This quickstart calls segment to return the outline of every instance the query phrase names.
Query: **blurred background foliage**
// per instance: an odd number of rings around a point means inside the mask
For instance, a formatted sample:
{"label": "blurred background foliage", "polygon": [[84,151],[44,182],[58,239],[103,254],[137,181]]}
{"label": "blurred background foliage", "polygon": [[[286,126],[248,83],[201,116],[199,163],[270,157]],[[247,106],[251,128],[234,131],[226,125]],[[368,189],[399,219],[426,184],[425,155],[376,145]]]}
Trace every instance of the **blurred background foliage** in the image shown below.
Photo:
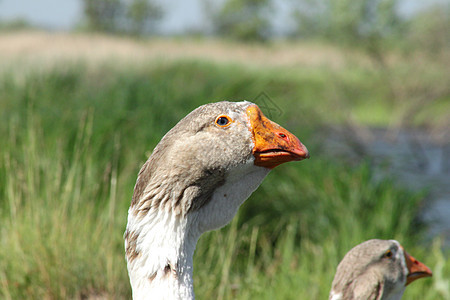
{"label": "blurred background foliage", "polygon": [[[83,18],[71,33],[43,32],[24,19],[0,21],[0,299],[130,299],[130,288],[124,259],[123,238],[128,208],[138,171],[162,136],[183,117],[198,106],[212,101],[245,99],[256,102],[269,117],[298,136],[311,152],[311,160],[287,164],[276,168],[243,206],[232,223],[221,230],[207,233],[200,239],[194,259],[195,288],[198,299],[327,299],[337,264],[350,247],[370,238],[398,239],[409,252],[434,270],[434,278],[418,280],[408,287],[404,299],[450,299],[450,261],[448,228],[433,231],[438,220],[425,216],[432,207],[447,220],[450,161],[448,148],[450,121],[450,5],[444,0],[406,17],[399,9],[400,0],[286,0],[289,10],[289,31],[278,32],[275,25],[277,0],[247,0],[201,1],[206,20],[202,28],[189,29],[181,36],[163,36],[159,27],[167,11],[155,0],[83,0]],[[443,198],[443,207],[432,205]]]}
{"label": "blurred background foliage", "polygon": [[237,0],[229,0],[222,3],[215,1],[205,1],[205,10],[213,29],[212,32],[213,34],[241,41],[254,42],[261,42],[269,40],[271,33],[271,6],[274,4],[269,0],[251,0],[247,1]]}
{"label": "blurred background foliage", "polygon": [[159,20],[162,16],[162,11],[160,7],[156,5],[151,1],[147,0],[134,0],[130,1],[118,0],[83,0],[85,21],[84,22],[85,30],[90,31],[96,31],[108,33],[115,33],[141,35],[151,33],[155,22]]}

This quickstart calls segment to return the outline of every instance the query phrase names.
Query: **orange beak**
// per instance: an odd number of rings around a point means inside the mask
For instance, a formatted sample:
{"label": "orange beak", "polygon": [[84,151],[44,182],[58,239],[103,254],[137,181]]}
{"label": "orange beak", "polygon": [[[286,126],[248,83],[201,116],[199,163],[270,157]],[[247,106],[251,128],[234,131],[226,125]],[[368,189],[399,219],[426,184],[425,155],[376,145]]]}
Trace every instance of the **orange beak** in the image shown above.
{"label": "orange beak", "polygon": [[427,277],[431,277],[432,275],[432,271],[424,264],[417,260],[413,257],[409,255],[405,250],[404,253],[406,263],[409,273],[407,276],[407,280],[406,285],[407,285],[416,280],[420,278]]}
{"label": "orange beak", "polygon": [[307,148],[301,143],[297,137],[279,125],[267,119],[256,105],[250,105],[246,111],[250,121],[255,145],[253,149],[253,154],[255,158],[255,165],[272,169],[273,168],[283,163],[291,161],[297,161],[310,157]]}

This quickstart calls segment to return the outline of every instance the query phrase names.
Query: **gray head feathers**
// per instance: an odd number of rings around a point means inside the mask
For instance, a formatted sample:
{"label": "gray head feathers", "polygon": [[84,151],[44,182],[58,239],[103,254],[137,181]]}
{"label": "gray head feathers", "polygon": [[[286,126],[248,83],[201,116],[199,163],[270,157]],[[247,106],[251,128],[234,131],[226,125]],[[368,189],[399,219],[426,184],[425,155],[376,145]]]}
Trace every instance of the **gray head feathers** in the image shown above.
{"label": "gray head feathers", "polygon": [[[164,136],[140,171],[135,188],[131,205],[135,210],[137,214],[145,213],[153,207],[166,207],[176,214],[185,214],[189,211],[198,209],[208,202],[215,188],[223,183],[228,169],[244,163],[252,158],[252,140],[245,112],[246,107],[253,103],[247,102],[227,102],[223,101],[200,106],[180,121]],[[232,126],[222,127],[216,126],[215,121],[221,115],[231,116],[233,122]]]}

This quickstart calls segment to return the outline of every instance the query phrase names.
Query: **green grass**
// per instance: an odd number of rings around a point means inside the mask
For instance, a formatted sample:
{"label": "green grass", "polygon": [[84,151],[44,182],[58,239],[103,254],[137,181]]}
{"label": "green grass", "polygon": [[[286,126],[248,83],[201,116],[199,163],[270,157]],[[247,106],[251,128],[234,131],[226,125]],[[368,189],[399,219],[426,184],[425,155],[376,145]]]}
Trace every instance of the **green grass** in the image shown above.
{"label": "green grass", "polygon": [[[118,68],[108,64],[94,69],[82,64],[61,66],[48,71],[17,74],[10,70],[0,76],[0,284],[0,299],[78,299],[99,296],[115,299],[130,298],[130,290],[124,257],[123,238],[129,204],[137,172],[161,137],[182,117],[201,104],[222,100],[252,100],[264,91],[281,108],[282,114],[272,118],[299,136],[313,154],[310,160],[281,166],[274,170],[241,209],[231,224],[221,230],[205,234],[200,240],[195,255],[195,288],[198,299],[326,299],[337,264],[350,247],[370,238],[396,238],[408,251],[436,271],[433,279],[422,279],[408,287],[404,299],[449,299],[450,258],[440,247],[438,238],[431,244],[425,244],[423,234],[424,224],[417,223],[416,217],[424,195],[411,193],[397,186],[390,178],[375,180],[370,164],[349,165],[320,150],[321,141],[315,137],[324,125],[340,126],[350,114],[360,123],[388,126],[392,121],[392,110],[402,111],[403,103],[391,102],[392,87],[382,85],[385,79],[379,72],[352,67],[340,72],[323,69],[246,69],[238,65],[222,65],[193,61],[187,61],[127,68]],[[432,124],[424,111],[417,123],[425,125]],[[435,105],[446,107],[448,99],[444,97]],[[436,110],[426,108],[435,115]]]}

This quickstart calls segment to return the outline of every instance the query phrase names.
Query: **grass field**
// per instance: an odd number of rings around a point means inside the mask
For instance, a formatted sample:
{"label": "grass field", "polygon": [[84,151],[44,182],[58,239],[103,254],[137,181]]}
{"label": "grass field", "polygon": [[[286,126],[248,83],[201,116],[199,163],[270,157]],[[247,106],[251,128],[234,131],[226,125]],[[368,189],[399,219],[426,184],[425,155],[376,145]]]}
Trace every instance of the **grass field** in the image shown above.
{"label": "grass field", "polygon": [[[127,299],[131,296],[124,256],[123,238],[128,208],[138,171],[162,136],[181,118],[203,103],[224,100],[261,100],[258,96],[264,93],[280,110],[271,118],[298,136],[311,152],[311,160],[281,166],[274,170],[241,209],[231,224],[221,230],[206,234],[200,239],[194,259],[195,290],[198,299],[327,299],[337,263],[352,246],[371,238],[397,238],[410,253],[434,270],[433,278],[420,280],[407,287],[404,299],[450,299],[450,252],[441,248],[438,236],[431,241],[423,235],[426,224],[419,223],[416,217],[426,193],[412,193],[397,185],[391,178],[375,179],[369,161],[349,163],[323,151],[319,133],[325,128],[348,125],[385,127],[418,126],[440,132],[449,126],[446,110],[450,109],[448,60],[415,53],[408,58],[392,52],[386,66],[376,67],[361,53],[349,54],[344,50],[324,45],[276,45],[272,48],[200,41],[137,41],[98,36],[69,35],[59,36],[66,44],[48,42],[48,33],[22,33],[21,39],[11,34],[0,36],[0,42],[17,38],[17,43],[0,43],[0,55],[3,59],[0,82],[0,299]],[[275,50],[285,54],[281,60],[273,59]],[[187,58],[176,46],[181,44],[186,46]],[[169,49],[173,49],[168,58],[163,54]],[[116,49],[125,49],[119,56]]]}

